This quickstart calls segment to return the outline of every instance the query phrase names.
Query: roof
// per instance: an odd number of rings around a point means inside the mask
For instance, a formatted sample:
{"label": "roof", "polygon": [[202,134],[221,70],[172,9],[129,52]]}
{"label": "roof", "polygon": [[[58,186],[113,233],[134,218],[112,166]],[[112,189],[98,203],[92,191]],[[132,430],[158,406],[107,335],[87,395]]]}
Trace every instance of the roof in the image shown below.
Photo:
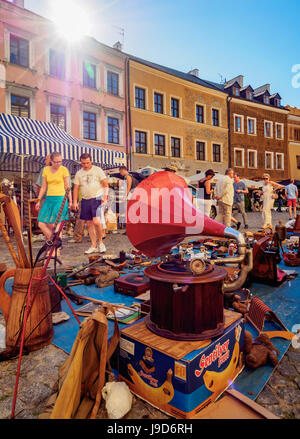
{"label": "roof", "polygon": [[271,95],[270,98],[271,99],[273,99],[277,97],[280,99],[281,99],[281,95],[280,97],[279,93],[275,93]]}
{"label": "roof", "polygon": [[251,89],[251,91],[255,91],[254,90],[250,84],[246,86],[245,86],[241,88],[240,87],[240,92],[242,92],[248,89]]}
{"label": "roof", "polygon": [[267,94],[270,96],[270,92],[268,90],[264,90],[258,91],[256,92],[254,89],[254,95],[255,97]]}
{"label": "roof", "polygon": [[241,87],[239,83],[236,81],[232,83],[228,83],[224,84],[224,89],[227,89],[232,87],[236,87],[240,88]]}
{"label": "roof", "polygon": [[130,55],[128,55],[131,60],[142,64],[152,68],[180,78],[199,85],[226,93],[224,90],[224,85],[220,84],[210,81],[199,78],[194,75],[187,73],[182,72],[175,69],[164,66]]}
{"label": "roof", "polygon": [[43,163],[45,157],[55,151],[60,153],[66,164],[78,164],[82,153],[90,153],[93,163],[104,168],[113,168],[125,163],[126,157],[125,153],[104,148],[97,147],[80,141],[58,127],[53,123],[45,122],[24,118],[2,113],[0,116],[0,155],[23,155],[30,159]]}

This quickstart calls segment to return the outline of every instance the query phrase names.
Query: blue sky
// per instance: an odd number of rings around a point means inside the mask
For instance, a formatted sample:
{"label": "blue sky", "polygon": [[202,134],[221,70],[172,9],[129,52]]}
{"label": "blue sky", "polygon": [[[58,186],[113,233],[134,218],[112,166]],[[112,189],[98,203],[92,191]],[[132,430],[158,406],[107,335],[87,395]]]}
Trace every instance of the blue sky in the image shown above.
{"label": "blue sky", "polygon": [[[300,0],[227,0],[85,0],[77,0],[82,3],[90,14],[93,25],[91,36],[108,45],[112,45],[118,40],[123,40],[118,28],[125,28],[124,51],[136,56],[186,72],[193,68],[198,68],[202,78],[217,82],[223,78],[230,79],[240,74],[244,75],[244,84],[251,84],[253,88],[267,83],[271,84],[271,92],[279,92],[283,99],[283,104],[300,107],[300,78],[296,79],[295,74],[300,71],[300,37],[299,28]],[[48,18],[50,0],[25,0],[25,7]],[[294,76],[294,87],[292,82]]]}

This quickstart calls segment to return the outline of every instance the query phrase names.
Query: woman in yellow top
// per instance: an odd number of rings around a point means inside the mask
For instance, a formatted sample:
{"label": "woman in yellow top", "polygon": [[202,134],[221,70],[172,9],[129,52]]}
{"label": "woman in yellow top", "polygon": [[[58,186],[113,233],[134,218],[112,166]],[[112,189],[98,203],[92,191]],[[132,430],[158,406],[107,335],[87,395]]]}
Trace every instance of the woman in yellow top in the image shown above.
{"label": "woman in yellow top", "polygon": [[[43,180],[42,185],[36,205],[36,209],[40,211],[37,220],[40,228],[48,241],[52,237],[54,224],[56,220],[66,189],[70,187],[70,178],[68,169],[62,165],[62,157],[60,153],[55,152],[50,155],[51,161],[51,165],[44,168],[42,176],[43,176]],[[59,222],[69,220],[68,207],[68,203],[66,202]],[[46,201],[40,209],[40,201],[45,193],[47,193]],[[70,190],[69,197],[69,202],[72,206],[72,196]]]}

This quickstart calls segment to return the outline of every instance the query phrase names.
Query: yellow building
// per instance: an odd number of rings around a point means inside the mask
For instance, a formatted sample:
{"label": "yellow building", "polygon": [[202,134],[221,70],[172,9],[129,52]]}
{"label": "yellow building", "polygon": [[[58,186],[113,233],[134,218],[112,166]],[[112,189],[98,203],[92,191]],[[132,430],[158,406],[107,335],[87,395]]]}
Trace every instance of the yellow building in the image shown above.
{"label": "yellow building", "polygon": [[295,107],[285,106],[290,111],[288,115],[288,153],[289,173],[289,177],[295,179],[300,180],[300,109]]}
{"label": "yellow building", "polygon": [[211,168],[218,172],[224,172],[228,164],[228,141],[227,94],[222,91],[222,85],[200,79],[196,69],[188,73],[184,73],[130,56],[129,61],[129,103],[130,115],[128,119],[129,129],[131,136],[131,169],[135,170],[149,165],[156,168],[162,168],[174,162],[179,165],[179,172],[183,175],[191,175]]}

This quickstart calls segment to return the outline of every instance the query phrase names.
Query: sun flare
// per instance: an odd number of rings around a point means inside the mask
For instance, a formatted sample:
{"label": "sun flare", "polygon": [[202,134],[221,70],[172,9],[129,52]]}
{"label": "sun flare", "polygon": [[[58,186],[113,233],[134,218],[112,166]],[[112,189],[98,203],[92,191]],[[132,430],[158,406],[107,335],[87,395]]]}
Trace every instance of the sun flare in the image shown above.
{"label": "sun flare", "polygon": [[71,43],[77,42],[85,35],[89,35],[91,28],[91,21],[84,7],[77,3],[73,0],[51,0],[51,19],[55,24],[57,28],[59,35],[66,39]]}

